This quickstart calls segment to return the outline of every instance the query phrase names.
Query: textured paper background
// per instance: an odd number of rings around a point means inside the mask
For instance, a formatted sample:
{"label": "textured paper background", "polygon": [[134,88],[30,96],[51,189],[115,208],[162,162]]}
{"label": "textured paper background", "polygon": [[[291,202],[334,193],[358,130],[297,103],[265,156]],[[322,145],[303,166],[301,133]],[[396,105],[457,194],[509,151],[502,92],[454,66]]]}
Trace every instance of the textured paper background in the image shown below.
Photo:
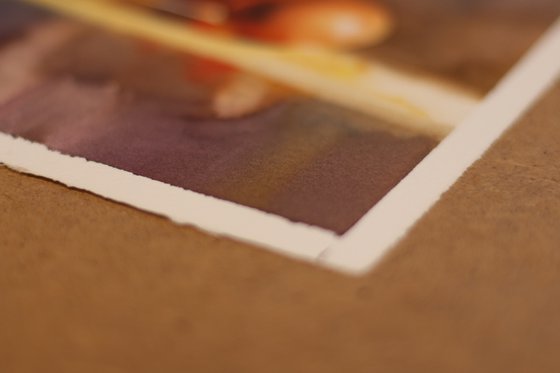
{"label": "textured paper background", "polygon": [[560,183],[560,85],[546,98],[474,165],[378,268],[363,278],[347,277],[223,239],[215,238],[82,192],[70,190],[50,182],[0,168],[0,370],[7,372],[154,372],[284,372],[291,371],[314,372],[496,372],[559,371],[560,315]]}

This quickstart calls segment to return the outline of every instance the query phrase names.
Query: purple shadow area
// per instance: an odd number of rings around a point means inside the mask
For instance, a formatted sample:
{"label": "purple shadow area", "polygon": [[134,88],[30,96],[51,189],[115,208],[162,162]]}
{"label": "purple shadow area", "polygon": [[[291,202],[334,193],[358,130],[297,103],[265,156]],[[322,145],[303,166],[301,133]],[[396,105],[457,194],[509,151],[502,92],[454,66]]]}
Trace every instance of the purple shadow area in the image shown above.
{"label": "purple shadow area", "polygon": [[19,1],[5,0],[0,0],[0,45],[6,42],[14,39],[21,35],[25,30],[25,29],[41,20],[46,19],[49,17],[48,13],[37,8],[23,4]]}
{"label": "purple shadow area", "polygon": [[86,83],[67,78],[58,78],[36,88],[0,107],[0,131],[41,143],[68,155],[78,156],[180,187],[277,214],[295,221],[307,223],[343,233],[405,176],[437,143],[424,137],[399,136],[380,130],[374,119],[310,99],[287,101],[247,117],[234,120],[198,119],[163,112],[156,101],[125,93],[110,84]]}

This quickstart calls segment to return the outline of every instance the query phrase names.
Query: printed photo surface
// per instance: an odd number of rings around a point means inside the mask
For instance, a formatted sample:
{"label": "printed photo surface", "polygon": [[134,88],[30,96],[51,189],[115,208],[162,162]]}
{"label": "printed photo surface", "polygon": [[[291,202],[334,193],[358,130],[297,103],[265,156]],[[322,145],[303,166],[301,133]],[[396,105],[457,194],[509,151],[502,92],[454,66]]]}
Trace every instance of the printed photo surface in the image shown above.
{"label": "printed photo surface", "polygon": [[560,11],[560,3],[553,0],[476,1],[458,0],[382,0],[362,4],[380,14],[378,35],[363,42],[328,41],[318,46],[306,40],[305,26],[280,22],[287,17],[305,17],[307,8],[316,6],[314,19],[328,13],[321,2],[302,5],[296,0],[281,6],[226,4],[236,24],[210,25],[180,14],[169,14],[147,2],[122,1],[115,4],[142,9],[145,13],[235,42],[307,52],[318,50],[354,58],[362,65],[349,80],[370,79],[369,69],[377,74],[380,95],[353,105],[315,88],[308,90],[228,62],[171,48],[162,43],[119,32],[21,1],[0,0],[0,132],[16,139],[24,139],[69,157],[77,157],[193,192],[246,207],[343,236],[450,134],[483,100],[556,19]]}

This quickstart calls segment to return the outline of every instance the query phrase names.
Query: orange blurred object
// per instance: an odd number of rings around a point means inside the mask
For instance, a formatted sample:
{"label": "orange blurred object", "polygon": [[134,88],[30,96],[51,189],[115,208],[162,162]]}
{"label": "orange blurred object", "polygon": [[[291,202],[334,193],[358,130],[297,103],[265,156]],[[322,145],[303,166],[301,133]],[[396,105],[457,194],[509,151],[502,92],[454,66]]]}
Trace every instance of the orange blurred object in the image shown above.
{"label": "orange blurred object", "polygon": [[189,19],[198,21],[202,24],[213,25],[220,29],[253,39],[263,41],[294,45],[310,45],[338,49],[350,49],[374,45],[387,37],[393,27],[393,20],[388,10],[374,1],[352,0],[124,0],[177,14]]}
{"label": "orange blurred object", "polygon": [[283,0],[282,3],[287,2],[292,3],[274,7],[269,11],[262,14],[260,18],[234,20],[233,25],[237,33],[256,39],[282,43],[302,45],[313,45],[341,49],[360,48],[378,43],[388,36],[393,27],[393,19],[385,8],[374,3],[355,0]]}

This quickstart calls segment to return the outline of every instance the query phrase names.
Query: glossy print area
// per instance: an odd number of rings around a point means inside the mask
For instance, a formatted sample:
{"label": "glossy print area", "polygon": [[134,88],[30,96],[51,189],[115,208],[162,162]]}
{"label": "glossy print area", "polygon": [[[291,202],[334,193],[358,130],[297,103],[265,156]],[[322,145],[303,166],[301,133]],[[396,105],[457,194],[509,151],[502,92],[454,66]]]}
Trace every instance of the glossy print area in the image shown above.
{"label": "glossy print area", "polygon": [[[438,143],[432,139],[412,133],[395,133],[387,123],[296,93],[218,63],[178,54],[142,40],[127,39],[84,27],[68,42],[54,43],[34,56],[29,72],[33,79],[26,85],[15,84],[18,92],[0,106],[0,130],[38,142],[66,154],[79,156],[170,184],[280,215],[295,221],[313,224],[342,234],[413,169]],[[403,0],[387,0],[386,4],[396,15],[396,30],[386,42],[363,53],[376,56],[397,65],[445,78],[478,90],[485,90],[502,75],[504,66],[513,63],[528,42],[499,45],[504,51],[491,54],[497,44],[489,42],[507,34],[520,12],[499,13],[500,3],[430,0],[422,5]],[[548,3],[544,0],[532,13],[539,17],[537,21],[521,23],[514,29],[534,31],[525,38],[530,39],[545,28]],[[447,31],[438,38],[428,37],[425,24],[443,25],[435,22],[441,16]],[[16,43],[25,44],[27,23],[20,21]],[[31,15],[36,11],[17,5],[18,13]],[[457,39],[465,40],[465,48],[457,48]],[[524,9],[524,1],[515,2],[516,9]],[[465,59],[466,47],[471,55]],[[501,16],[490,19],[494,13]]]}
{"label": "glossy print area", "polygon": [[376,126],[371,119],[311,100],[282,102],[248,117],[232,120],[186,118],[163,113],[155,101],[124,95],[109,86],[100,86],[67,80],[56,80],[34,90],[5,106],[0,110],[0,130],[38,142],[63,153],[82,157],[167,183],[281,215],[290,219],[330,229],[340,233],[344,232],[410,171],[436,145],[432,139],[418,137],[404,137],[373,129],[365,131],[355,124]]}
{"label": "glossy print area", "polygon": [[[171,52],[144,41],[118,37],[85,28],[74,31],[74,35],[57,44],[47,53],[41,53],[33,68],[35,83],[0,107],[0,131],[41,143],[65,154],[82,157],[156,180],[272,213],[297,221],[343,233],[405,176],[436,144],[435,140],[413,134],[389,131],[390,125],[351,111],[302,96],[221,64]],[[239,111],[225,110],[228,106],[244,108]],[[42,35],[50,28],[48,24],[38,31]],[[238,81],[252,83],[240,89]],[[259,87],[259,95],[254,94],[255,86]]]}

